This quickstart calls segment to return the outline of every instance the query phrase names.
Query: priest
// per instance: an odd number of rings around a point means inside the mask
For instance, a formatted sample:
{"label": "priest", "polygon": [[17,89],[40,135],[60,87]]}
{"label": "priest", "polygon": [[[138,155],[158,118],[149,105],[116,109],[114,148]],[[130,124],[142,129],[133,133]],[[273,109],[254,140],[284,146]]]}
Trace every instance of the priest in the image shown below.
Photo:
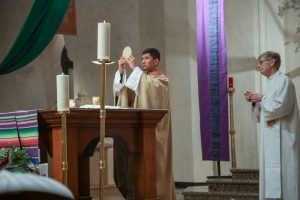
{"label": "priest", "polygon": [[248,91],[244,95],[246,100],[252,103],[253,111],[253,117],[260,121],[261,131],[260,157],[259,178],[260,189],[259,196],[259,200],[270,199],[299,200],[299,192],[299,156],[300,123],[298,106],[296,96],[295,87],[291,80],[285,75],[280,72],[279,69],[281,62],[280,55],[275,52],[269,51],[262,54],[258,57],[258,62],[257,69],[260,73],[268,78],[267,85],[263,94]]}
{"label": "priest", "polygon": [[[172,171],[172,138],[170,112],[170,95],[169,80],[166,76],[163,71],[158,69],[158,67],[160,60],[160,54],[158,50],[154,48],[148,48],[143,51],[141,66],[137,66],[135,57],[131,55],[127,57],[122,56],[118,62],[119,68],[115,75],[114,86],[114,90],[118,97],[118,105],[122,107],[129,107],[151,109],[168,109],[169,111],[163,118],[156,128],[156,167],[156,173],[158,198],[162,200],[171,200],[176,199]],[[119,165],[115,167],[115,181],[121,192],[127,199],[131,199],[130,194],[133,199],[137,183],[134,175],[137,168],[131,163],[124,163],[121,165],[128,166],[125,168]],[[116,145],[115,163],[121,164],[119,160],[131,161],[136,164],[136,160],[132,158],[124,159],[124,154],[120,156],[120,145]],[[127,63],[133,71],[127,79],[126,75],[125,67]]]}

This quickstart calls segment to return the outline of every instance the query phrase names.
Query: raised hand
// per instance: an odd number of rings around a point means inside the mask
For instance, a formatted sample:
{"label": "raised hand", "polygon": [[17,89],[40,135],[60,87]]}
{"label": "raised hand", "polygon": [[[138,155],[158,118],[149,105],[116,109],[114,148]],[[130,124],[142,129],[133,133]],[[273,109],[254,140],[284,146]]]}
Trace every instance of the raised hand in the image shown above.
{"label": "raised hand", "polygon": [[125,68],[127,61],[125,57],[121,57],[118,62],[119,69],[119,73],[122,74],[124,73],[125,69]]}
{"label": "raised hand", "polygon": [[127,59],[127,62],[132,70],[136,67],[137,67],[136,60],[134,56],[130,55]]}

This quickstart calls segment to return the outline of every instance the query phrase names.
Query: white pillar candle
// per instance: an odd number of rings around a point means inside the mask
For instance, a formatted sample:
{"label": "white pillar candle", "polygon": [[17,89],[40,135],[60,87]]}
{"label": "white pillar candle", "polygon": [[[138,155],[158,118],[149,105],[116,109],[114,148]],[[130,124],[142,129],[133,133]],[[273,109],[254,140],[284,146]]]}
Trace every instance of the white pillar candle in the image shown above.
{"label": "white pillar candle", "polygon": [[67,75],[62,74],[56,76],[57,90],[57,111],[60,112],[65,111],[69,111],[69,76]]}
{"label": "white pillar candle", "polygon": [[105,21],[102,23],[98,23],[98,39],[97,54],[97,58],[98,60],[107,59],[109,60],[110,56],[110,23],[106,23]]}

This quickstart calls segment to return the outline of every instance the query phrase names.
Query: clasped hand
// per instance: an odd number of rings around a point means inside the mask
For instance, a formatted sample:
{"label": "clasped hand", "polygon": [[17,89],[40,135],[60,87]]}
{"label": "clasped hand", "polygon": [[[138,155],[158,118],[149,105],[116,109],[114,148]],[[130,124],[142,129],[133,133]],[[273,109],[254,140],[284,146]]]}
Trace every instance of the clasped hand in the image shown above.
{"label": "clasped hand", "polygon": [[263,97],[263,95],[258,93],[252,93],[254,92],[246,91],[248,92],[244,93],[244,98],[245,96],[246,101],[254,103],[258,102],[262,102],[261,101]]}
{"label": "clasped hand", "polygon": [[130,56],[126,59],[124,56],[120,57],[119,62],[118,60],[119,70],[120,74],[123,74],[125,70],[126,64],[128,64],[132,70],[136,67],[137,67],[136,61],[134,56],[133,58],[132,54],[131,56]]}

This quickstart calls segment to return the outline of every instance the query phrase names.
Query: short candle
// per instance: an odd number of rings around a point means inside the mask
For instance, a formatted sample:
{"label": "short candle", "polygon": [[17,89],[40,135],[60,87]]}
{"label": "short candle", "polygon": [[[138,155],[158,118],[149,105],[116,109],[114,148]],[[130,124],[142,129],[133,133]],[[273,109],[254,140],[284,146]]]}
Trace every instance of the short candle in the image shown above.
{"label": "short candle", "polygon": [[228,78],[229,88],[233,88],[233,77],[230,77]]}
{"label": "short candle", "polygon": [[58,112],[69,111],[69,76],[67,75],[62,74],[56,76],[57,90],[57,110]]}

